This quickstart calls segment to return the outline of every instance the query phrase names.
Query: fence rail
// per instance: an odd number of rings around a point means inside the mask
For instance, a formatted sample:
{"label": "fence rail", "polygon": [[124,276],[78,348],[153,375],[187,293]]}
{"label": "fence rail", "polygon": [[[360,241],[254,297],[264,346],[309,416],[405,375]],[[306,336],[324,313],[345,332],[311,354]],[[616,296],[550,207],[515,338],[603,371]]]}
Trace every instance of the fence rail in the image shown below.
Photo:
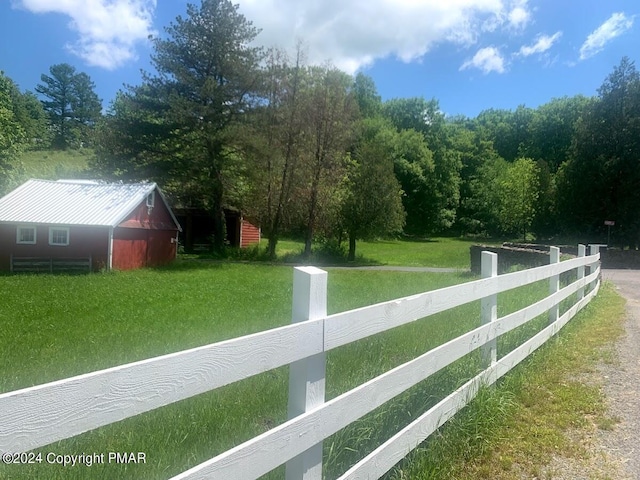
{"label": "fence rail", "polygon": [[[483,253],[483,279],[326,316],[326,272],[313,267],[299,267],[294,270],[293,324],[234,339],[73,377],[0,395],[0,451],[23,452],[191,397],[290,363],[289,402],[290,420],[179,475],[173,479],[223,478],[256,478],[287,462],[287,479],[321,479],[323,440],[413,386],[476,349],[483,348],[486,369],[422,415],[345,473],[340,479],[378,478],[458,411],[474,396],[480,386],[493,383],[555,334],[585,305],[596,295],[599,287],[599,254],[596,246],[587,257],[584,246],[579,246],[579,258],[560,262],[557,250],[553,246],[550,265],[498,276],[496,254]],[[329,401],[324,401],[325,355],[329,350],[461,305],[482,299],[482,325]],[[548,278],[550,296],[499,319],[496,313],[496,294]],[[522,345],[497,360],[495,346],[496,338],[549,311],[549,325]],[[577,280],[559,289],[559,275],[576,270]],[[577,300],[562,316],[557,315],[559,303],[574,294]]]}
{"label": "fence rail", "polygon": [[67,258],[35,257],[16,257],[10,254],[10,271],[14,273],[35,272],[47,272],[51,273],[58,272],[91,272],[92,266],[91,256],[87,257]]}

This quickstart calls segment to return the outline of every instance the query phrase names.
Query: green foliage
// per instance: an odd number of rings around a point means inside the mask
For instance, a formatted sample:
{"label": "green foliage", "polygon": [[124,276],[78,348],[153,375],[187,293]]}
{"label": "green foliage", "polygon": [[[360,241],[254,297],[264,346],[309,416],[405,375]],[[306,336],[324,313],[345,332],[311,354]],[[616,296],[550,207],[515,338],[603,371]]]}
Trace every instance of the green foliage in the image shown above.
{"label": "green foliage", "polygon": [[475,126],[482,138],[491,141],[499,156],[510,162],[514,161],[521,156],[527,156],[531,145],[530,125],[534,117],[534,111],[520,104],[515,111],[494,109],[486,110],[480,113],[475,121]]}
{"label": "green foliage", "polygon": [[346,180],[346,192],[341,211],[341,224],[346,231],[349,238],[349,249],[348,260],[355,261],[356,240],[399,233],[404,225],[405,213],[402,203],[402,192],[400,184],[394,175],[393,152],[394,145],[388,142],[390,131],[387,125],[379,119],[363,120],[363,132],[355,150],[353,159],[347,171]]}
{"label": "green foliage", "polygon": [[526,234],[534,220],[536,203],[539,193],[539,172],[536,163],[530,159],[520,158],[509,166],[498,179],[498,183],[494,186],[496,194],[498,221],[503,232],[509,234],[516,234],[521,233],[526,241]]}
{"label": "green foliage", "polygon": [[228,194],[240,180],[235,148],[238,141],[237,129],[245,112],[249,110],[258,87],[257,66],[262,54],[260,49],[250,45],[259,32],[238,11],[238,7],[227,0],[204,0],[200,6],[187,5],[187,18],[178,17],[166,30],[167,38],[155,38],[152,62],[158,74],[145,74],[143,85],[131,88],[117,98],[108,118],[101,128],[102,146],[97,152],[96,164],[104,173],[127,178],[141,177],[157,181],[182,205],[204,207],[211,213],[214,226],[214,244],[219,251],[224,247],[224,207],[230,203]]}
{"label": "green foliage", "polygon": [[310,256],[314,235],[331,237],[337,228],[339,207],[342,196],[341,185],[344,174],[346,153],[352,139],[353,123],[358,110],[351,90],[353,79],[331,65],[304,66],[302,51],[299,45],[294,63],[285,53],[275,49],[268,51],[266,64],[262,72],[261,101],[250,114],[250,129],[245,130],[243,152],[247,160],[250,183],[248,200],[245,205],[254,217],[259,220],[269,240],[269,255],[274,258],[276,245],[283,228],[303,232],[305,239],[305,255]]}
{"label": "green foliage", "polygon": [[93,142],[92,135],[93,127],[100,117],[102,107],[101,102],[94,90],[96,86],[85,72],[77,73],[74,67],[66,64],[57,64],[50,67],[50,75],[42,74],[41,79],[42,83],[36,86],[36,92],[45,97],[42,104],[49,117],[49,124],[53,133],[53,144],[55,148],[65,149],[71,147],[90,146]]}
{"label": "green foliage", "polygon": [[361,118],[374,118],[380,115],[382,110],[382,103],[381,98],[377,91],[375,84],[372,78],[359,71],[356,75],[353,85],[353,90],[356,102],[357,102]]}
{"label": "green foliage", "polygon": [[526,153],[528,157],[545,162],[550,172],[555,173],[561,164],[569,157],[574,136],[575,125],[581,117],[591,101],[589,98],[579,95],[574,97],[565,97],[553,100],[537,108],[533,113],[533,117],[529,125],[531,140],[531,146]]}
{"label": "green foliage", "polygon": [[[409,160],[416,168],[411,182],[401,173],[397,175],[407,195],[404,203],[407,214],[406,232],[415,235],[424,235],[446,230],[453,225],[460,198],[460,170],[462,166],[460,156],[446,127],[445,118],[436,99],[428,101],[421,97],[405,99],[393,99],[383,103],[383,115],[393,123],[402,135],[412,130],[420,133],[431,158],[428,162],[423,156],[419,161],[415,158]],[[426,171],[426,162],[433,165],[431,173]],[[400,152],[401,158],[404,152]]]}
{"label": "green foliage", "polygon": [[300,192],[297,196],[299,202],[305,207],[302,222],[305,233],[305,255],[310,255],[313,236],[318,231],[327,231],[335,221],[324,215],[334,213],[339,207],[339,184],[345,168],[345,152],[351,141],[352,126],[355,116],[355,105],[350,90],[353,79],[335,67],[309,67],[307,74],[306,88],[301,91],[303,115],[306,120],[302,131],[301,152],[302,168],[304,173],[303,180],[297,187]]}
{"label": "green foliage", "polygon": [[17,87],[3,72],[0,72],[0,196],[18,184],[22,173],[22,168],[18,158],[23,150],[27,140],[25,132],[23,127],[20,123],[16,113],[17,106],[15,102]]}
{"label": "green foliage", "polygon": [[633,63],[628,58],[624,58],[607,78],[599,90],[599,98],[589,103],[576,127],[573,152],[569,159],[562,165],[558,174],[558,208],[565,220],[564,226],[567,231],[579,231],[591,233],[605,233],[604,220],[612,220],[617,223],[611,237],[621,246],[640,247],[640,191],[638,187],[640,180],[640,77]]}

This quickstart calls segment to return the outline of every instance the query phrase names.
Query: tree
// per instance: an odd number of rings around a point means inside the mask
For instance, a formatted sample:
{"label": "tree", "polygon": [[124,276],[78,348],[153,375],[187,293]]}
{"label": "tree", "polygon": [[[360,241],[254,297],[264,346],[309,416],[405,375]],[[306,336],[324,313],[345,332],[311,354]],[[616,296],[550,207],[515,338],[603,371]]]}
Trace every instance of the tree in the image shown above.
{"label": "tree", "polygon": [[50,75],[41,74],[41,84],[36,85],[36,91],[46,98],[42,102],[43,106],[49,117],[49,123],[53,132],[53,147],[65,149],[71,146],[85,145],[91,141],[90,134],[92,128],[100,117],[102,108],[101,102],[94,90],[95,86],[86,73],[77,73],[74,67],[68,64],[57,64],[50,67]]}
{"label": "tree", "polygon": [[262,100],[249,114],[249,124],[251,128],[246,130],[243,147],[245,155],[250,163],[248,170],[250,183],[247,204],[250,213],[259,221],[268,240],[267,252],[270,258],[275,258],[277,245],[282,229],[290,226],[295,191],[294,187],[300,182],[300,163],[304,118],[302,106],[302,90],[306,81],[306,72],[303,64],[302,51],[299,43],[297,50],[295,62],[291,63],[286,53],[274,48],[267,52],[265,65],[260,74],[261,82],[260,93]]}
{"label": "tree", "polygon": [[20,165],[17,159],[19,155],[22,151],[26,142],[25,132],[15,115],[14,111],[15,107],[13,100],[15,96],[14,92],[17,88],[11,79],[7,77],[0,70],[0,195],[4,194],[10,188],[14,187],[19,178],[21,172]]}
{"label": "tree", "polygon": [[374,118],[382,114],[382,103],[381,98],[377,91],[375,84],[372,78],[360,72],[356,76],[352,87],[355,99],[359,109],[359,114],[361,118]]}
{"label": "tree", "polygon": [[304,102],[305,130],[302,154],[306,171],[306,181],[301,186],[307,192],[303,197],[307,206],[304,219],[305,235],[305,244],[304,255],[308,257],[311,253],[311,248],[319,217],[334,197],[334,188],[342,175],[346,150],[350,141],[350,134],[355,113],[353,99],[349,90],[353,80],[348,75],[332,67],[312,67],[309,72],[307,89]]}
{"label": "tree", "polygon": [[261,49],[250,46],[259,31],[238,12],[238,7],[227,0],[204,0],[200,6],[187,5],[187,19],[180,16],[165,30],[168,38],[155,38],[152,62],[157,74],[145,74],[142,86],[130,89],[122,98],[122,109],[127,116],[110,123],[120,129],[131,125],[133,131],[140,130],[149,134],[140,139],[124,134],[120,143],[117,136],[110,136],[113,142],[110,151],[116,153],[116,157],[125,163],[122,168],[128,169],[124,152],[130,152],[138,164],[136,170],[147,172],[149,179],[167,179],[185,202],[183,206],[201,206],[209,211],[213,220],[214,246],[218,251],[224,247],[225,235],[224,207],[229,206],[229,193],[238,181],[238,148],[242,115],[251,109],[259,85],[258,64],[262,56]]}
{"label": "tree", "polygon": [[508,167],[498,179],[497,184],[493,186],[497,194],[498,214],[498,220],[503,233],[512,234],[522,233],[523,241],[526,241],[526,235],[535,217],[536,202],[539,195],[539,172],[536,164],[532,159],[520,158]]}
{"label": "tree", "polygon": [[615,238],[620,245],[635,247],[640,245],[640,168],[640,75],[631,61],[626,56],[605,80],[598,91],[598,98],[590,103],[577,123],[572,151],[569,159],[561,167],[557,178],[559,199],[558,206],[565,223],[564,229],[604,235],[604,220],[616,221]]}
{"label": "tree", "polygon": [[569,158],[576,125],[591,101],[589,98],[579,95],[574,97],[566,97],[554,99],[533,111],[533,116],[529,125],[531,140],[531,147],[527,153],[532,159],[546,162],[551,173],[555,173],[561,164]]}
{"label": "tree", "polygon": [[508,165],[496,152],[491,141],[483,139],[479,133],[468,126],[468,119],[457,119],[448,125],[449,136],[454,147],[460,156],[461,167],[460,174],[460,200],[456,215],[456,225],[461,234],[491,234],[499,232],[495,207],[493,186],[501,173]]}
{"label": "tree", "polygon": [[[406,215],[406,233],[420,235],[436,229],[433,225],[432,221],[437,212],[438,205],[436,204],[437,190],[437,184],[433,154],[427,145],[422,134],[413,129],[397,131],[394,128],[393,133],[383,131],[377,136],[384,137],[393,146],[392,153],[395,174],[404,193],[402,199]],[[382,141],[381,137],[377,141]]]}
{"label": "tree", "polygon": [[402,232],[406,215],[402,203],[402,189],[394,174],[393,145],[389,143],[388,126],[380,119],[368,119],[363,121],[363,131],[351,161],[347,169],[344,199],[341,208],[342,227],[346,230],[349,240],[348,261],[355,261],[356,240]]}
{"label": "tree", "polygon": [[[383,103],[383,115],[391,121],[400,132],[412,130],[421,134],[431,158],[428,162],[422,161],[422,172],[413,181],[414,185],[410,188],[403,177],[405,172],[395,169],[405,192],[404,204],[407,212],[406,233],[424,235],[448,229],[454,222],[459,200],[460,174],[461,165],[460,156],[451,143],[446,126],[445,118],[436,99],[428,101],[420,97],[403,99],[393,99]],[[431,172],[423,168],[428,163],[432,165]],[[415,182],[422,183],[420,188],[416,189]],[[417,175],[419,170],[412,170]],[[415,209],[411,203],[420,208]]]}

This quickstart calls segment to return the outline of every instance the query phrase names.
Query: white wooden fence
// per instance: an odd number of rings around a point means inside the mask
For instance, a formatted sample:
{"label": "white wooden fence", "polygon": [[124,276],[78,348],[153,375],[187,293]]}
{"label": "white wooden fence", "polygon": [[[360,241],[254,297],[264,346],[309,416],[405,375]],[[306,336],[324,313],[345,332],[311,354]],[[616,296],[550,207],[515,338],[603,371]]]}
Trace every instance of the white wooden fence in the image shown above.
{"label": "white wooden fence", "polygon": [[[599,254],[595,246],[586,257],[585,247],[580,245],[578,258],[559,262],[559,249],[551,247],[550,265],[498,276],[496,254],[483,252],[482,279],[332,315],[326,315],[326,289],[327,273],[314,267],[302,267],[294,269],[293,318],[292,325],[28,388],[0,395],[0,452],[25,452],[249,377],[290,363],[289,404],[290,420],[179,475],[173,479],[255,479],[286,462],[286,479],[321,479],[323,440],[448,365],[480,347],[486,362],[486,369],[431,408],[343,474],[340,479],[379,478],[471,400],[481,386],[492,384],[555,334],[596,295],[599,287]],[[331,349],[476,300],[481,300],[482,325],[329,401],[324,400],[325,353]],[[497,293],[549,278],[550,292],[549,297],[501,318],[497,318]],[[516,349],[498,359],[496,355],[496,338],[548,311],[549,325]],[[559,275],[570,270],[577,270],[577,280],[560,290]],[[559,303],[575,294],[575,303],[560,317]]]}

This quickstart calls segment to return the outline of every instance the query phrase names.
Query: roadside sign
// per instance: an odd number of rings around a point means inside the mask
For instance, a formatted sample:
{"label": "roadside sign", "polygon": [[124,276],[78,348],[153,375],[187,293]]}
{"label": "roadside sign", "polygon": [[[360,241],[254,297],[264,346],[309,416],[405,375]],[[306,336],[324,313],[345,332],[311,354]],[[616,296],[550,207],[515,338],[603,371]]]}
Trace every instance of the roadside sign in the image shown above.
{"label": "roadside sign", "polygon": [[607,220],[605,220],[604,223],[605,226],[615,226],[615,221]]}

